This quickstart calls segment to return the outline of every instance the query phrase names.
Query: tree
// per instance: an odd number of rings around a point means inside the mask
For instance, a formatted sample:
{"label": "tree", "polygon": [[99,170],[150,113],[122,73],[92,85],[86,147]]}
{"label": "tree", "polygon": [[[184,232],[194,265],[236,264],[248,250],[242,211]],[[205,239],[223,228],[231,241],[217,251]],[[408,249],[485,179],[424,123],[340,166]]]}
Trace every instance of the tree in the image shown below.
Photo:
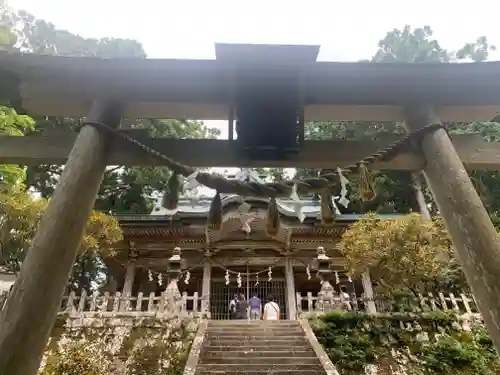
{"label": "tree", "polygon": [[343,235],[338,248],[347,261],[349,270],[353,276],[359,276],[364,272],[369,270],[372,280],[379,285],[379,292],[391,294],[397,291],[409,291],[415,295],[435,290],[443,285],[449,284],[450,277],[455,277],[457,282],[465,279],[463,273],[451,274],[448,265],[451,263],[456,264],[453,254],[453,249],[451,241],[441,220],[428,221],[423,218],[418,214],[410,214],[396,220],[378,220],[373,213],[353,224]]}
{"label": "tree", "polygon": [[[0,193],[0,264],[5,264],[10,271],[17,273],[29,249],[37,228],[38,223],[47,207],[48,201],[43,198],[35,198],[20,184],[10,188],[4,188]],[[89,288],[100,268],[95,266],[101,261],[101,257],[113,255],[113,245],[123,238],[121,229],[116,219],[103,213],[94,211],[89,218],[85,235],[81,243],[80,253],[76,263],[75,270],[80,272],[74,272],[71,278],[71,283],[74,288]]]}

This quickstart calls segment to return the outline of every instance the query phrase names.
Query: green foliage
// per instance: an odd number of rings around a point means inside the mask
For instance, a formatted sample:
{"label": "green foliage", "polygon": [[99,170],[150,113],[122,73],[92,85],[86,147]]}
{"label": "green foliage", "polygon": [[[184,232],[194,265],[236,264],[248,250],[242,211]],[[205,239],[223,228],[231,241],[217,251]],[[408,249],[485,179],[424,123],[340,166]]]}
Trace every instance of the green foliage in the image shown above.
{"label": "green foliage", "polygon": [[394,369],[403,362],[407,375],[428,374],[457,375],[473,374],[496,375],[500,374],[500,360],[483,326],[475,326],[470,333],[459,328],[459,320],[452,311],[440,311],[415,315],[374,315],[352,312],[334,312],[312,321],[312,326],[317,337],[332,361],[342,375],[361,374],[367,365],[375,365],[382,367],[389,365]]}
{"label": "green foliage", "polygon": [[[0,106],[0,136],[21,136],[34,129],[35,123],[30,117],[23,115],[18,115],[16,111],[13,109],[2,106]],[[24,167],[13,165],[0,165],[0,175],[4,184],[11,186],[16,184],[24,180],[26,175],[26,171]]]}
{"label": "green foliage", "polygon": [[453,257],[453,250],[450,238],[440,220],[432,221],[426,220],[418,214],[410,214],[395,220],[378,220],[375,214],[368,214],[367,217],[354,223],[343,235],[339,243],[338,248],[346,260],[348,268],[352,275],[360,275],[369,269],[372,280],[379,284],[379,292],[384,292],[390,294],[397,290],[408,290],[415,294],[431,291],[436,285],[436,281],[447,277],[448,265]]}
{"label": "green foliage", "polygon": [[[0,264],[4,264],[13,272],[19,271],[22,262],[25,257],[33,239],[39,222],[47,206],[47,200],[43,198],[34,198],[21,186],[17,185],[11,188],[0,191]],[[122,232],[117,221],[114,217],[97,212],[93,212],[89,218],[87,229],[81,244],[81,256],[99,253],[103,255],[110,255],[111,246],[122,239]]]}

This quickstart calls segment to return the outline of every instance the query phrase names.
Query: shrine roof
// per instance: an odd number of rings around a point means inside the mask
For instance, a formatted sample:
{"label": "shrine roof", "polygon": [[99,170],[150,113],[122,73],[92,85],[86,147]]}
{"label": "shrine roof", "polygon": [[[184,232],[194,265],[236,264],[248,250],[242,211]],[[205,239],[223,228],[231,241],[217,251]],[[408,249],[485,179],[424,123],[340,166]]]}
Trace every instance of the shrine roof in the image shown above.
{"label": "shrine roof", "polygon": [[[171,222],[182,217],[189,218],[206,218],[206,215],[204,216],[193,214],[178,213],[172,217],[164,215],[133,214],[115,214],[115,216],[121,224],[131,224],[135,223],[140,224],[149,224],[154,225],[155,223],[162,224]],[[349,224],[367,217],[363,214],[339,214],[335,219],[338,224]],[[381,220],[395,220],[405,215],[402,214],[377,214],[376,217]],[[320,217],[314,217],[314,219],[320,220]]]}
{"label": "shrine roof", "polygon": [[13,105],[33,115],[58,116],[86,116],[93,99],[112,98],[126,104],[125,118],[182,118],[212,120],[227,120],[229,113],[229,98],[234,87],[235,75],[246,73],[239,68],[238,57],[246,56],[246,62],[260,61],[261,76],[256,75],[256,84],[265,84],[270,73],[285,66],[294,66],[300,79],[306,120],[402,121],[401,108],[416,103],[431,103],[439,107],[439,117],[444,121],[492,120],[500,110],[500,62],[466,63],[402,63],[316,62],[317,46],[263,46],[218,46],[218,60],[206,60],[74,57],[40,55],[0,51],[0,103]]}
{"label": "shrine roof", "polygon": [[[116,215],[126,237],[140,240],[155,238],[155,241],[184,238],[191,242],[205,243],[206,237],[206,222],[210,208],[211,198],[199,198],[195,200],[183,198],[179,202],[178,208],[175,213],[167,211],[158,204],[150,215]],[[312,199],[304,199],[297,201],[290,199],[277,199],[278,209],[282,219],[280,234],[273,239],[285,243],[289,240],[293,241],[292,237],[309,238],[310,241],[327,238],[335,238],[345,231],[350,224],[367,216],[359,214],[341,214],[338,210],[335,225],[326,227],[321,223],[320,202]],[[250,232],[256,235],[252,240],[269,240],[266,230],[267,212],[269,200],[264,198],[243,197],[236,195],[221,195],[223,217],[221,230],[210,234],[210,241],[214,243],[230,239],[234,241],[238,240],[247,241],[248,237],[242,230],[244,221],[251,216],[253,217],[248,223]],[[397,214],[391,215],[377,215],[381,220],[390,220],[402,216]],[[244,214],[241,210],[241,206],[245,206]]]}
{"label": "shrine roof", "polygon": [[[149,215],[123,214],[117,214],[116,217],[122,223],[153,223],[173,222],[180,221],[184,219],[205,219],[208,215],[212,198],[204,197],[195,200],[184,198],[179,199],[178,211],[172,215],[158,203]],[[291,199],[276,199],[279,211],[282,216],[293,219],[299,219],[299,214],[296,208],[300,207],[305,217],[304,221],[308,222],[321,221],[321,206],[319,200],[311,199],[302,199],[298,202]],[[225,195],[221,194],[222,207],[224,212],[233,211],[237,211],[237,207],[244,202],[248,203],[253,207],[267,208],[269,200],[265,198],[246,197],[244,198],[238,195]],[[341,214],[334,202],[334,206],[337,210],[337,216],[336,221],[339,223],[350,223],[362,219],[366,215],[358,214]],[[391,220],[401,216],[401,214],[381,214],[376,217],[385,220]]]}

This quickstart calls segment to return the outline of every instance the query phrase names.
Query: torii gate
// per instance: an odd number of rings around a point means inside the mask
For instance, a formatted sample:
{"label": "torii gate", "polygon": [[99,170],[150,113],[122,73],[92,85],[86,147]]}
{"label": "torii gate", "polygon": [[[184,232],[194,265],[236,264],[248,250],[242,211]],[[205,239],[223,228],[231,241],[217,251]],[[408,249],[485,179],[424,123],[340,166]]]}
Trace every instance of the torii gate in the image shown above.
{"label": "torii gate", "polygon": [[[73,58],[0,53],[0,97],[7,104],[32,115],[88,117],[78,135],[71,133],[21,137],[0,137],[0,163],[67,163],[61,179],[47,209],[5,309],[0,313],[0,374],[19,375],[36,374],[89,215],[93,206],[106,165],[174,165],[165,158],[152,156],[128,142],[114,138],[100,128],[119,128],[121,118],[229,119],[229,140],[154,140],[135,134],[149,147],[182,163],[200,167],[223,166],[309,167],[333,168],[355,163],[394,139],[357,141],[304,141],[303,128],[304,120],[404,121],[409,132],[417,132],[421,139],[410,148],[405,142],[393,158],[367,158],[374,168],[416,170],[422,169],[450,234],[495,345],[500,350],[500,267],[500,251],[496,232],[465,168],[498,170],[500,166],[500,146],[473,136],[454,137],[452,142],[440,122],[492,120],[500,112],[500,63],[440,64],[405,64],[316,62],[318,46],[216,45],[217,60],[172,60]],[[260,186],[259,194],[289,194],[290,185]],[[237,118],[238,140],[234,140],[233,121]],[[175,172],[185,174],[192,170],[173,166]],[[199,182],[211,184],[211,179],[202,175]],[[118,129],[117,135],[133,133]]]}

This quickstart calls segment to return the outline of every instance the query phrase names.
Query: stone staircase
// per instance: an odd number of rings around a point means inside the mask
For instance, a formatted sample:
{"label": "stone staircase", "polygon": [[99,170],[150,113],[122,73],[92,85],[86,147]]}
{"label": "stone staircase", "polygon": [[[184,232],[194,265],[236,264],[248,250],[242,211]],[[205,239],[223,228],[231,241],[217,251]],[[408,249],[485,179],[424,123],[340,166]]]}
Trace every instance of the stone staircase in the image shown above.
{"label": "stone staircase", "polygon": [[209,321],[195,374],[200,375],[214,375],[218,374],[235,375],[283,375],[287,374],[300,375],[325,375],[326,373],[307,339],[299,322],[293,321],[265,322],[261,321]]}

